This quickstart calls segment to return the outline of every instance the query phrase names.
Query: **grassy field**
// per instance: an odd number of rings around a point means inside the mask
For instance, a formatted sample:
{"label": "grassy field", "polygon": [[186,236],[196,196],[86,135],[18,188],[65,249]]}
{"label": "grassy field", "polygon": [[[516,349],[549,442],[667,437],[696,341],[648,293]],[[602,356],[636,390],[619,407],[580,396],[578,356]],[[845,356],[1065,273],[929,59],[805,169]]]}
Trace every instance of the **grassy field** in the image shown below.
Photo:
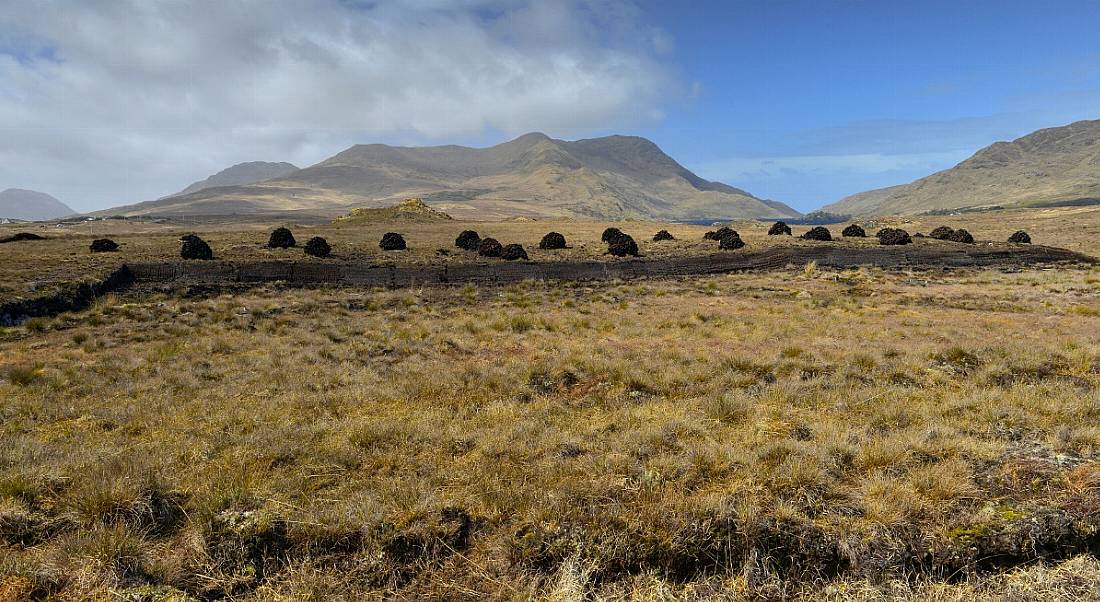
{"label": "grassy field", "polygon": [[[196,297],[134,292],[101,300],[94,308],[0,331],[0,600],[374,599],[605,600],[960,600],[1089,599],[1100,593],[1100,269],[887,272],[874,269],[828,271],[811,264],[780,272],[663,281],[525,284],[504,288],[431,288],[401,291],[266,288]],[[475,229],[533,247],[545,229],[597,242],[602,223],[480,223]],[[259,253],[266,226],[204,232],[218,253]],[[408,226],[427,251],[405,254],[403,261],[425,260],[467,224]],[[125,255],[174,251],[176,231],[123,235]],[[376,224],[350,233],[332,225],[316,228],[339,245],[373,257]],[[984,216],[975,236],[1000,240],[1020,225]],[[42,247],[61,257],[92,233],[75,230]],[[703,228],[669,227],[693,253]],[[1065,246],[1095,253],[1086,223]],[[1059,226],[1033,218],[1035,242],[1057,235]],[[750,244],[771,244],[761,229],[740,228]],[[966,225],[953,217],[909,226]],[[639,239],[657,225],[626,224]],[[596,242],[567,251],[597,255]]]}
{"label": "grassy field", "polygon": [[[386,264],[430,264],[484,261],[474,254],[454,249],[454,239],[463,229],[474,229],[484,237],[491,236],[506,244],[516,241],[524,246],[533,261],[608,259],[600,235],[605,227],[616,226],[635,237],[643,255],[654,258],[715,253],[716,242],[702,240],[702,235],[715,227],[647,222],[535,221],[473,222],[445,220],[369,222],[358,221],[329,224],[235,223],[183,225],[108,220],[55,226],[10,224],[0,226],[0,238],[19,232],[35,232],[49,240],[3,244],[0,249],[4,269],[0,271],[0,302],[42,295],[76,279],[100,277],[126,261],[157,261],[179,258],[179,235],[196,230],[209,242],[217,258],[231,261],[270,260],[321,261],[305,256],[300,247],[310,236],[324,236],[332,245],[335,258]],[[912,233],[929,232],[938,225],[968,228],[979,241],[1003,241],[1018,228],[1030,231],[1035,242],[1100,256],[1100,208],[1085,207],[1001,212],[960,216],[893,219],[863,222],[871,236],[883,226],[902,227]],[[734,224],[751,250],[778,244],[822,245],[839,243],[804,242],[790,237],[768,237],[769,222],[740,222]],[[285,250],[265,249],[269,231],[279,225],[291,226],[300,248]],[[402,252],[384,252],[377,247],[383,233],[391,231],[403,233],[410,248]],[[537,248],[542,236],[551,231],[562,232],[571,248],[546,252]],[[108,237],[123,245],[118,253],[90,253],[88,246],[94,238]],[[650,240],[659,229],[668,229],[678,240],[655,243]],[[844,243],[877,246],[876,239],[848,240]],[[838,239],[845,223],[829,226]],[[793,226],[795,237],[811,227]],[[952,244],[927,240],[927,244]]]}

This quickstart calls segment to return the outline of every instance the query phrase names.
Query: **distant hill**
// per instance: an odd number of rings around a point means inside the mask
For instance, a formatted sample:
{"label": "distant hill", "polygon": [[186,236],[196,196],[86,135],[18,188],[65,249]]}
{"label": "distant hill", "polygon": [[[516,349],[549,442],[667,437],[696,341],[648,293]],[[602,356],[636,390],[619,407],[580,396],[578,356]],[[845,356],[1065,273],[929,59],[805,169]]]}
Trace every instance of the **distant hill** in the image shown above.
{"label": "distant hill", "polygon": [[702,179],[672,159],[645,138],[618,136],[563,142],[535,132],[487,149],[452,146],[424,147],[395,147],[384,145],[356,145],[324,161],[282,177],[249,185],[217,186],[156,201],[106,211],[134,215],[219,215],[295,211],[337,216],[354,207],[383,207],[408,197],[422,198],[435,208],[461,218],[537,217],[648,218],[672,220],[711,220],[741,218],[782,218],[799,216],[798,212],[779,202],[763,200],[732,186]]}
{"label": "distant hill", "polygon": [[884,188],[871,190],[855,194],[845,198],[838,202],[827,206],[822,209],[823,212],[836,212],[840,214],[855,215],[874,213],[883,202],[893,194],[902,190],[906,185],[899,185]]}
{"label": "distant hill", "polygon": [[348,214],[336,218],[336,223],[353,223],[377,221],[393,221],[397,220],[412,221],[431,221],[452,220],[453,218],[445,213],[429,207],[421,198],[408,198],[391,207],[375,208],[354,208]]}
{"label": "distant hill", "polygon": [[299,169],[294,164],[283,162],[267,162],[257,161],[241,163],[223,170],[201,181],[193,183],[181,191],[171,196],[179,196],[194,193],[208,188],[245,185],[252,184],[266,180],[288,176]]}
{"label": "distant hill", "polygon": [[1100,204],[1100,120],[1078,122],[1065,126],[1040,130],[1011,142],[997,142],[981,150],[955,167],[915,181],[909,184],[861,193],[824,207],[824,211],[860,215],[912,214],[998,207]]}
{"label": "distant hill", "polygon": [[54,219],[76,214],[74,210],[51,195],[35,191],[11,188],[0,192],[0,218],[4,218],[33,221]]}

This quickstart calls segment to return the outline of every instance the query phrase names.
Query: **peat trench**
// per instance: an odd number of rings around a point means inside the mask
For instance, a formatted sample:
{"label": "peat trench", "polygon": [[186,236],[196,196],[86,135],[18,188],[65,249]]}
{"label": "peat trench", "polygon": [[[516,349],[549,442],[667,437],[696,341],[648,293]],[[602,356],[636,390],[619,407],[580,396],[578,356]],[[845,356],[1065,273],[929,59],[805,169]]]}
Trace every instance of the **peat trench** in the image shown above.
{"label": "peat trench", "polygon": [[27,319],[86,309],[99,297],[142,283],[173,283],[214,287],[280,282],[294,286],[325,285],[398,288],[427,285],[512,283],[527,280],[590,280],[662,278],[763,270],[780,270],[814,261],[820,267],[849,268],[868,266],[887,268],[934,269],[985,267],[1011,268],[1049,264],[1100,264],[1100,259],[1056,247],[993,244],[969,246],[853,247],[775,247],[757,251],[712,254],[703,256],[629,260],[491,263],[452,265],[401,266],[342,261],[308,262],[264,261],[235,263],[219,261],[175,261],[130,263],[119,267],[102,280],[69,285],[47,296],[0,304],[0,326],[16,325]]}

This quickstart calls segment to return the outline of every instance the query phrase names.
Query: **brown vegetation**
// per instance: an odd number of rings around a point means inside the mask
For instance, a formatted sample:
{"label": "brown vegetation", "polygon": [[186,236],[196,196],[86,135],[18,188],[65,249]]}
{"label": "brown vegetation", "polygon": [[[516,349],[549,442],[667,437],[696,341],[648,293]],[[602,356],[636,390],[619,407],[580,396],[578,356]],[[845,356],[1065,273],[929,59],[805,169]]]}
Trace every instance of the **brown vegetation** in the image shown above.
{"label": "brown vegetation", "polygon": [[[285,253],[265,250],[255,242],[266,239],[274,227],[285,225],[285,220],[269,223],[236,223],[199,225],[107,220],[66,224],[62,227],[20,224],[0,225],[0,239],[19,232],[34,232],[46,240],[6,245],[2,251],[4,267],[0,272],[0,301],[39,296],[85,278],[103,278],[123,262],[161,261],[179,256],[179,235],[195,228],[216,252],[218,260],[241,262],[286,259]],[[597,261],[605,257],[606,245],[597,242],[608,223],[567,220],[555,221],[460,222],[444,220],[419,221],[410,235],[410,248],[404,253],[389,253],[379,250],[378,241],[386,231],[401,231],[410,225],[405,221],[290,225],[300,240],[321,235],[339,250],[341,259],[372,264],[451,265],[478,261],[474,254],[457,253],[441,257],[435,250],[451,246],[461,230],[492,231],[498,238],[522,244],[534,261]],[[893,227],[926,232],[939,225],[965,228],[983,240],[1006,241],[1016,230],[1026,230],[1036,245],[1051,245],[1100,256],[1100,207],[1075,207],[968,214],[956,216],[925,216],[874,221],[873,228]],[[640,252],[650,259],[714,254],[714,244],[699,239],[708,228],[699,225],[646,223],[642,231],[668,230],[677,240],[653,243],[648,236],[638,242]],[[752,249],[766,249],[776,245],[814,244],[766,234],[771,222],[739,222],[735,229]],[[95,237],[125,241],[125,255],[87,253]],[[562,233],[571,243],[568,250],[548,251],[537,249],[541,238],[549,229]],[[845,239],[845,245],[878,245],[878,240]],[[794,227],[796,236],[809,229]],[[308,260],[308,256],[296,255],[295,260]]]}
{"label": "brown vegetation", "polygon": [[1100,380],[1100,278],[1094,269],[901,273],[798,266],[783,272],[645,282],[565,283],[391,291],[266,289],[188,298],[150,290],[102,300],[90,310],[0,330],[0,395],[6,400],[0,438],[0,591],[11,598],[268,599],[458,598],[591,600],[818,599],[834,600],[1089,599],[1099,592],[1100,567],[1085,553],[1094,542],[1100,478],[1100,433],[1093,425]]}

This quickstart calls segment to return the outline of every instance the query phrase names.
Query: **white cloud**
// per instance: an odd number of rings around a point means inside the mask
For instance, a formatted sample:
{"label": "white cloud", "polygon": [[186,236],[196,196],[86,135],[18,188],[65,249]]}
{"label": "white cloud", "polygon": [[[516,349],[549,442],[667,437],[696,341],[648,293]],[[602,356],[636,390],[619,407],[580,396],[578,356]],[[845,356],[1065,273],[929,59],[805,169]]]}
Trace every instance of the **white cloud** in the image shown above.
{"label": "white cloud", "polygon": [[967,150],[902,154],[895,155],[874,153],[836,155],[816,155],[769,157],[738,157],[705,163],[699,166],[699,171],[712,177],[733,181],[756,180],[764,178],[780,178],[795,173],[807,176],[843,173],[872,175],[916,170],[930,173],[956,164],[973,153]]}
{"label": "white cloud", "polygon": [[512,135],[536,129],[560,136],[656,120],[665,91],[674,88],[658,57],[671,45],[666,35],[645,24],[636,7],[626,0],[433,0],[363,2],[311,1],[12,0],[0,4],[0,188],[15,186],[44,190],[85,209],[154,198],[237,161],[286,160],[307,165],[357,142],[392,141],[424,142],[496,132]]}
{"label": "white cloud", "polygon": [[864,153],[778,156],[772,157],[734,157],[693,166],[700,175],[707,178],[734,183],[762,197],[782,200],[803,211],[810,211],[851,194],[871,189],[905,183],[955,165],[972,154],[972,150],[945,151],[891,154],[881,153]]}

